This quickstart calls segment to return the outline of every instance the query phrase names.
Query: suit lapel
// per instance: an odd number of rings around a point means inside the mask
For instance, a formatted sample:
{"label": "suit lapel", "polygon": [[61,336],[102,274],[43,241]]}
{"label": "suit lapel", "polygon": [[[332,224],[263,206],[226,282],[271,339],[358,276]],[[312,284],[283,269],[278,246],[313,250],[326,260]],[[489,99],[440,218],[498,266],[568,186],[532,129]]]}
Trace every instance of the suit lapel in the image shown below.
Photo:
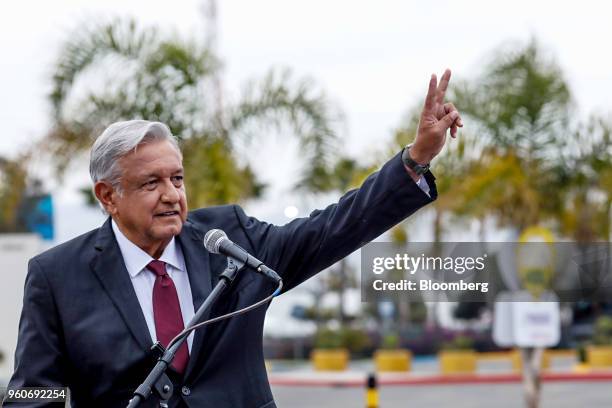
{"label": "suit lapel", "polygon": [[[149,352],[153,343],[141,307],[139,303],[117,242],[112,231],[110,217],[99,230],[95,245],[96,255],[90,264],[92,269],[121,315],[134,339],[145,352]],[[190,223],[185,222],[181,233],[177,238],[182,250],[189,279],[195,311],[200,307],[212,289],[209,254],[203,247],[203,234]],[[193,370],[203,342],[204,328],[195,330],[190,359],[184,376],[189,375]],[[207,319],[208,313],[202,318]]]}
{"label": "suit lapel", "polygon": [[[188,221],[184,225],[181,234],[177,237],[182,249],[189,278],[195,313],[198,309],[212,290],[212,283],[210,267],[209,253],[203,248],[203,234]],[[185,378],[190,375],[196,365],[204,338],[205,328],[200,328],[195,331],[189,362],[185,374]],[[205,320],[210,312],[210,308],[202,319]]]}
{"label": "suit lapel", "polygon": [[112,231],[110,216],[103,226],[99,229],[95,247],[97,253],[91,264],[92,269],[121,315],[132,335],[143,350],[148,352],[153,343],[141,308],[136,295],[117,242]]}

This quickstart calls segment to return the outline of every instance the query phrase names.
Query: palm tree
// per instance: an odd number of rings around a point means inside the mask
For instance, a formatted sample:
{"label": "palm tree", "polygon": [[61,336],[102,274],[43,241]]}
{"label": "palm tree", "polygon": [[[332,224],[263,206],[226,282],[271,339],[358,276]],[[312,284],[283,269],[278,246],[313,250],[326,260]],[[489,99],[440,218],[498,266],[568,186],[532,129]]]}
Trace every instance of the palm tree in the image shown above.
{"label": "palm tree", "polygon": [[223,68],[219,58],[198,42],[164,34],[158,28],[141,28],[135,21],[119,19],[110,23],[76,30],[63,45],[53,70],[53,89],[50,95],[54,124],[43,143],[51,154],[59,176],[63,174],[72,159],[88,150],[96,136],[110,123],[118,120],[140,118],[165,122],[179,139],[183,149],[187,188],[190,192],[189,203],[192,207],[238,201],[259,195],[263,187],[257,180],[255,172],[239,156],[238,141],[246,140],[255,125],[270,125],[279,130],[291,132],[299,139],[306,165],[305,173],[316,167],[327,167],[335,152],[334,143],[337,138],[332,126],[339,117],[324,95],[306,80],[294,81],[288,71],[278,72],[272,71],[261,81],[253,82],[237,102],[219,107],[213,99],[216,74]]}
{"label": "palm tree", "polygon": [[[564,79],[560,68],[553,60],[545,58],[541,49],[533,39],[527,46],[514,51],[499,53],[475,82],[465,83],[455,89],[455,101],[476,126],[478,133],[487,143],[480,159],[476,161],[457,192],[458,201],[454,211],[475,216],[492,215],[501,225],[513,227],[517,232],[550,219],[559,226],[573,184],[572,174],[576,169],[569,166],[561,159],[571,143],[571,122],[572,106],[569,88]],[[522,350],[524,373],[525,394],[528,406],[537,407],[539,398],[539,372],[535,367],[540,351],[528,348]]]}
{"label": "palm tree", "polygon": [[561,220],[561,231],[580,242],[590,242],[598,240],[609,242],[611,238],[612,210],[612,119],[593,115],[584,123],[580,124],[575,133],[570,146],[562,160],[568,168],[567,172],[569,180],[567,190],[567,199],[562,210]]}
{"label": "palm tree", "polygon": [[[609,243],[611,238],[612,214],[612,119],[593,115],[584,123],[577,128],[573,142],[562,161],[568,166],[569,181],[566,190],[566,199],[561,211],[560,222],[561,232],[570,237],[578,244],[581,258],[580,262],[586,273],[590,276],[604,276],[612,267],[612,249]],[[602,264],[594,261],[597,256],[588,244],[599,241],[605,243],[605,255],[606,263]],[[595,302],[594,309],[596,314],[600,312],[600,305]]]}
{"label": "palm tree", "polygon": [[[362,184],[366,177],[375,170],[375,166],[360,165],[356,160],[346,157],[340,157],[333,165],[328,167],[323,164],[313,165],[296,186],[298,190],[305,191],[311,194],[334,192],[341,194]],[[338,313],[339,321],[344,328],[347,325],[349,320],[344,307],[345,301],[345,293],[346,289],[356,285],[356,280],[351,276],[347,260],[344,258],[334,265],[330,267],[330,272],[327,276],[327,287],[332,290],[338,293],[339,300]]]}
{"label": "palm tree", "polygon": [[25,231],[24,226],[19,224],[19,211],[25,196],[28,178],[25,164],[29,160],[23,155],[15,159],[11,159],[0,157],[0,232],[20,232]]}
{"label": "palm tree", "polygon": [[564,150],[570,135],[570,121],[572,110],[570,92],[559,66],[546,57],[536,41],[532,40],[529,44],[518,49],[496,53],[492,61],[478,78],[469,82],[462,82],[455,86],[452,98],[461,109],[474,132],[484,144],[479,159],[472,162],[470,170],[464,174],[463,182],[451,191],[455,201],[454,211],[462,215],[473,215],[480,218],[491,214],[501,226],[509,226],[519,230],[547,219],[557,219],[564,200],[563,195],[567,180],[567,169],[560,165],[558,158]]}

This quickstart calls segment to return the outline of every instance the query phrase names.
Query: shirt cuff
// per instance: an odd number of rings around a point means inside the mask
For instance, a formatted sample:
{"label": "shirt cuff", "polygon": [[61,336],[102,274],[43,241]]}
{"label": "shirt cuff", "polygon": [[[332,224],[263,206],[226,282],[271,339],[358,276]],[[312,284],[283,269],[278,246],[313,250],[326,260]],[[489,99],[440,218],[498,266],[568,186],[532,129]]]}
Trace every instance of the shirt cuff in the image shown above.
{"label": "shirt cuff", "polygon": [[420,177],[416,183],[419,188],[429,197],[431,197],[430,192],[430,188],[428,183],[424,176],[420,176]]}

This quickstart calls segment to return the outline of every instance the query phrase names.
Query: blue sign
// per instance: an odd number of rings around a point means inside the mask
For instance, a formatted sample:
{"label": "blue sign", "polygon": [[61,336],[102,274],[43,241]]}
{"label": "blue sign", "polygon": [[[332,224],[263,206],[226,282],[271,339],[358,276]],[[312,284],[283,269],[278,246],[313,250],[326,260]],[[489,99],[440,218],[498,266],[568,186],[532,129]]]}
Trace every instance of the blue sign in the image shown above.
{"label": "blue sign", "polygon": [[42,195],[30,196],[25,199],[20,212],[20,219],[27,231],[37,233],[45,240],[53,240],[54,236],[53,215],[53,211],[52,198],[50,194],[46,194]]}

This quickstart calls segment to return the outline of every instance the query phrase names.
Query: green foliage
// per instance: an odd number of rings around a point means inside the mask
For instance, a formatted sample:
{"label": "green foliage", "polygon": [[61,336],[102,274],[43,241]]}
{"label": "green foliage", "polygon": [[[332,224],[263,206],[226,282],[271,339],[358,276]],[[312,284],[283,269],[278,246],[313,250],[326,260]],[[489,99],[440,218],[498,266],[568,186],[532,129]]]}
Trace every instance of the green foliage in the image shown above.
{"label": "green foliage", "polygon": [[409,239],[407,231],[402,224],[399,224],[395,226],[390,230],[391,237],[391,241],[399,245],[402,245],[407,243]]}
{"label": "green foliage", "polygon": [[582,343],[577,344],[576,349],[578,362],[582,364],[587,363],[588,359],[587,348],[583,341]]}
{"label": "green foliage", "polygon": [[425,323],[427,318],[427,314],[428,312],[427,307],[421,298],[421,300],[417,302],[411,300],[410,304],[409,322],[412,324],[420,325]]}
{"label": "green foliage", "polygon": [[239,167],[227,164],[228,158],[232,156],[232,151],[226,140],[219,139],[210,141],[203,138],[191,138],[184,141],[182,145],[184,156],[183,164],[186,169],[185,178],[190,208],[197,208],[204,203],[208,205],[216,205],[239,201],[259,195],[265,187],[256,180],[255,175],[248,166]]}
{"label": "green foliage", "polygon": [[[451,212],[456,215],[481,219],[493,214],[502,225],[524,226],[558,213],[562,200],[553,194],[565,180],[554,160],[564,148],[571,108],[571,98],[560,68],[546,56],[536,42],[533,41],[524,47],[505,49],[496,53],[480,75],[468,81],[452,81],[449,99],[460,109],[467,129],[461,131],[457,140],[449,140],[444,151],[433,163],[439,197],[434,204],[437,211],[434,227],[435,241],[442,239],[444,213]],[[394,135],[392,146],[382,156],[386,157],[414,140],[417,131],[422,102],[418,102],[411,108]],[[392,235],[399,242],[409,238],[399,232]]]}
{"label": "green foliage", "polygon": [[400,339],[398,335],[396,334],[388,334],[383,337],[381,347],[384,349],[390,349],[388,350],[396,349],[399,347],[400,343]]}
{"label": "green foliage", "polygon": [[343,328],[336,330],[326,328],[318,331],[315,335],[315,347],[324,349],[341,348],[339,347],[347,348],[352,353],[360,353],[366,348],[370,346],[370,340],[366,333],[363,330],[350,328]]}
{"label": "green foliage", "polygon": [[566,199],[561,207],[560,223],[562,232],[571,236],[579,242],[587,242],[610,239],[612,197],[612,118],[592,115],[589,119],[578,126],[568,145],[567,151],[562,158],[562,162],[566,168],[566,186],[564,190]]}
{"label": "green foliage", "polygon": [[569,121],[572,110],[570,94],[561,69],[551,58],[547,58],[541,48],[534,39],[524,47],[497,52],[480,76],[473,80],[461,82],[454,88],[453,99],[483,143],[478,156],[463,173],[463,182],[448,190],[453,201],[446,200],[447,207],[459,215],[481,218],[492,214],[501,225],[514,227],[520,230],[543,220],[557,217],[563,202],[564,173],[558,162],[559,156],[567,144],[567,136],[570,132]]}
{"label": "green foliage", "polygon": [[157,120],[166,123],[182,144],[187,187],[191,207],[240,201],[260,195],[264,188],[245,160],[239,157],[238,140],[245,141],[251,138],[249,132],[256,124],[261,134],[273,127],[278,131],[289,130],[300,142],[305,163],[304,173],[308,174],[320,168],[326,169],[335,154],[335,133],[332,126],[339,118],[323,93],[316,91],[312,83],[305,80],[293,81],[289,70],[279,73],[272,71],[261,81],[253,81],[236,103],[228,104],[219,97],[221,61],[200,42],[165,34],[156,27],[142,28],[133,20],[118,19],[107,24],[80,27],[63,44],[53,71],[53,89],[50,96],[55,122],[44,143],[52,158],[59,175],[63,174],[72,159],[90,148],[94,140],[107,125],[118,120],[138,119]]}
{"label": "green foliage", "polygon": [[90,185],[79,189],[79,192],[84,199],[85,203],[90,206],[96,206],[97,204],[97,199]]}
{"label": "green foliage", "polygon": [[603,345],[608,346],[612,345],[612,316],[601,316],[596,320],[593,341],[594,345]]}
{"label": "green foliage", "polygon": [[310,308],[306,308],[304,316],[305,319],[310,320],[321,322],[326,322],[331,320],[335,317],[336,313],[334,309],[328,308],[312,307],[308,307]]}
{"label": "green foliage", "polygon": [[463,183],[455,187],[452,192],[455,199],[451,207],[457,215],[481,218],[487,215],[494,215],[501,225],[514,226],[520,230],[530,225],[537,223],[542,215],[542,207],[545,197],[540,194],[541,190],[534,183],[538,176],[545,177],[537,167],[527,168],[519,157],[512,153],[502,156],[491,154],[485,154],[479,162],[473,164]]}
{"label": "green foliage", "polygon": [[443,350],[474,350],[474,340],[466,335],[456,335],[451,341],[445,342],[441,345]]}
{"label": "green foliage", "polygon": [[[346,288],[352,288],[357,287],[358,281],[355,276],[353,269],[349,267],[348,263],[345,261],[343,265],[339,262],[331,267],[328,274],[325,278],[325,283],[328,290],[333,291],[340,291]],[[342,267],[346,269],[343,271],[339,271]]]}
{"label": "green foliage", "polygon": [[336,155],[337,147],[337,139],[331,124],[340,120],[341,115],[327,100],[324,94],[316,91],[313,82],[303,78],[291,87],[291,73],[288,69],[280,72],[271,71],[259,82],[252,82],[248,84],[241,101],[235,106],[230,109],[231,116],[229,129],[233,131],[246,130],[246,136],[250,137],[249,127],[255,119],[260,122],[264,120],[267,125],[272,125],[279,131],[287,124],[291,126],[294,133],[299,135],[300,147],[304,158],[308,164],[305,173],[306,177],[312,173],[328,169]]}
{"label": "green foliage", "polygon": [[367,177],[375,170],[375,166],[360,165],[356,160],[346,157],[340,157],[330,166],[326,165],[322,163],[312,168],[297,184],[297,189],[314,193],[318,193],[334,191],[341,193],[345,192],[352,188],[360,186]]}
{"label": "green foliage", "polygon": [[488,144],[496,147],[496,151],[502,154],[511,151],[522,157],[545,156],[550,148],[558,148],[567,132],[568,121],[571,111],[571,101],[569,88],[564,78],[562,70],[554,60],[546,55],[541,46],[534,39],[525,46],[501,48],[491,56],[491,61],[480,76],[468,82],[460,82],[454,88],[454,94],[451,98],[467,118],[474,120],[473,124],[477,124],[479,137],[487,138]]}
{"label": "green foliage", "polygon": [[13,160],[0,157],[0,232],[21,232],[22,230],[18,221],[18,212],[26,191],[27,175],[25,164],[28,160],[24,156]]}
{"label": "green foliage", "polygon": [[342,339],[339,332],[329,329],[325,328],[320,330],[315,334],[315,338],[314,345],[317,348],[326,349],[330,349],[342,347]]}

